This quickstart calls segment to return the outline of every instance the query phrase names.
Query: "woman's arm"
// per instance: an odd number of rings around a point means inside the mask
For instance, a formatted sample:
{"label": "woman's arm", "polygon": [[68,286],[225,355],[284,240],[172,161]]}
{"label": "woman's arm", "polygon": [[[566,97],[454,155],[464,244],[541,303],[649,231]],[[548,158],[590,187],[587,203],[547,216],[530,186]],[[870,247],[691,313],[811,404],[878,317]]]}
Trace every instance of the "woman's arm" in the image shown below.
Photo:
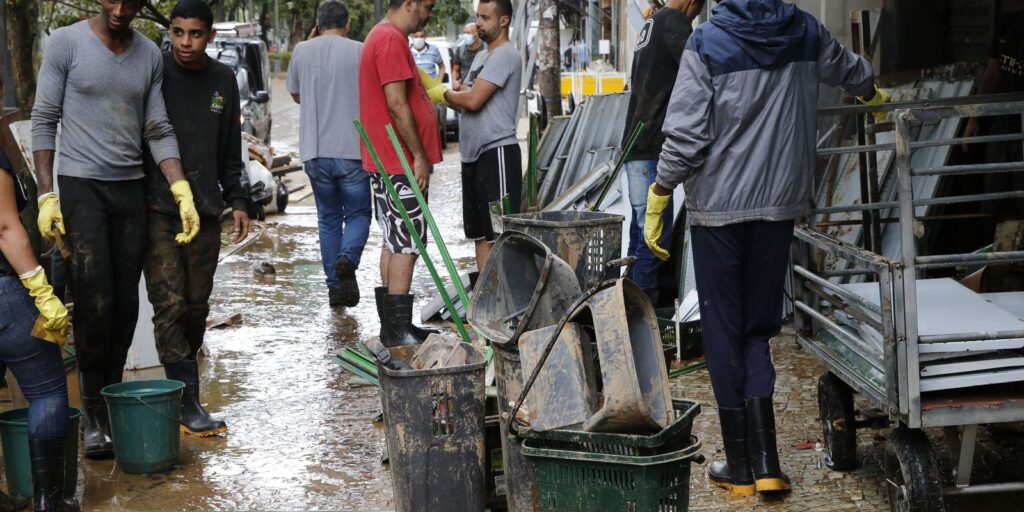
{"label": "woman's arm", "polygon": [[8,172],[0,169],[0,251],[9,262],[17,274],[23,274],[36,268],[39,264],[33,253],[28,234],[22,224],[18,214],[15,198],[14,180]]}

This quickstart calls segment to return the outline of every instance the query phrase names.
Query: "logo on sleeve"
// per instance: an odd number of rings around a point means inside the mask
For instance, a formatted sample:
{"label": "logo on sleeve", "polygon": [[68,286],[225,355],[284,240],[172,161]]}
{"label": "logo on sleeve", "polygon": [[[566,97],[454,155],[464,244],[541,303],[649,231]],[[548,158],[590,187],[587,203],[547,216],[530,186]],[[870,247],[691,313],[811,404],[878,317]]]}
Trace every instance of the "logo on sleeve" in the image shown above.
{"label": "logo on sleeve", "polygon": [[654,19],[652,18],[648,18],[645,23],[638,37],[638,40],[634,52],[637,52],[646,46],[650,41],[651,37],[651,33],[653,29]]}
{"label": "logo on sleeve", "polygon": [[220,114],[223,112],[225,105],[225,100],[223,96],[218,92],[220,91],[215,91],[211,98],[210,111],[216,114]]}

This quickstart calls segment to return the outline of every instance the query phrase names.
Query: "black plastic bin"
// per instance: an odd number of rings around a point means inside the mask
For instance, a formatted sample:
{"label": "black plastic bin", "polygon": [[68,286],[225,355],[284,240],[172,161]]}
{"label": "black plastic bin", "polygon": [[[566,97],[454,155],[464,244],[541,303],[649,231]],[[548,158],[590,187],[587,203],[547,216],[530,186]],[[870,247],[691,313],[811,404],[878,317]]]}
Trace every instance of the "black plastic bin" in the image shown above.
{"label": "black plastic bin", "polygon": [[[486,363],[482,354],[474,348],[468,366],[422,370],[392,370],[377,364],[396,508],[397,512],[417,512],[459,510],[484,510],[485,496],[485,395],[484,376]],[[419,345],[388,349],[393,358],[409,362]]]}
{"label": "black plastic bin", "polygon": [[582,289],[586,289],[599,279],[607,263],[622,257],[622,230],[624,216],[600,212],[580,211],[547,211],[543,212],[516,214],[503,217],[504,230],[522,232],[539,240],[573,268]]}

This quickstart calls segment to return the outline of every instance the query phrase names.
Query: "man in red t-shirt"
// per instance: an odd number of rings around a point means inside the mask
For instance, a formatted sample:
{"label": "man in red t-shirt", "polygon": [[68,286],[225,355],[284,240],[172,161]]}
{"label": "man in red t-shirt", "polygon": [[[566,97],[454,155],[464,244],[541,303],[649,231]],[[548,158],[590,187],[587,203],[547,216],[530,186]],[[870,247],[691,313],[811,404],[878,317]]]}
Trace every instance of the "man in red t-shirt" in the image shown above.
{"label": "man in red t-shirt", "polygon": [[418,235],[425,244],[427,226],[396,152],[387,135],[385,125],[392,125],[401,142],[406,160],[411,163],[417,184],[425,194],[429,186],[431,166],[442,161],[441,145],[434,107],[424,89],[408,41],[408,34],[422,30],[431,17],[435,0],[390,0],[385,18],[371,30],[365,41],[359,65],[360,118],[416,229],[417,234],[411,234],[404,224],[399,211],[390,196],[366,147],[362,148],[363,163],[371,174],[371,185],[375,198],[378,220],[383,232],[383,247],[380,264],[382,286],[375,289],[381,324],[380,339],[385,346],[420,344],[430,332],[412,324],[413,295],[409,293],[418,250],[412,237]]}

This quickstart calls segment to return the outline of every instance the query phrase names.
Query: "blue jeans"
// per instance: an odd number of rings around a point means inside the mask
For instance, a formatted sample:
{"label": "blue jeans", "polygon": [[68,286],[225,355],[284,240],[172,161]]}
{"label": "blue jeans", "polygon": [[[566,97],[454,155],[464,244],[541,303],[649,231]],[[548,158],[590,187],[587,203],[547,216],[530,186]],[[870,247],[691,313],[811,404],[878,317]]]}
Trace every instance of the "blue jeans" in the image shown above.
{"label": "blue jeans", "polygon": [[65,370],[59,345],[32,337],[31,332],[34,323],[39,314],[29,293],[16,276],[0,276],[0,358],[13,372],[23,393],[29,402],[28,433],[30,439],[49,439],[62,438],[66,435],[68,427],[68,400]]}
{"label": "blue jeans", "polygon": [[361,161],[355,160],[328,158],[306,160],[305,171],[309,177],[317,209],[321,253],[327,286],[331,288],[338,287],[340,283],[335,273],[334,264],[341,255],[358,267],[368,237],[371,217],[371,194],[368,173],[362,168]]}
{"label": "blue jeans", "polygon": [[[651,252],[644,240],[643,231],[649,187],[654,183],[657,176],[657,160],[626,161],[625,166],[628,185],[628,195],[633,214],[629,230],[629,242],[627,254],[637,258],[630,277],[637,285],[651,296],[658,290],[658,271],[664,263]],[[664,212],[664,226],[660,245],[667,250],[671,239],[673,216],[672,200]]]}

